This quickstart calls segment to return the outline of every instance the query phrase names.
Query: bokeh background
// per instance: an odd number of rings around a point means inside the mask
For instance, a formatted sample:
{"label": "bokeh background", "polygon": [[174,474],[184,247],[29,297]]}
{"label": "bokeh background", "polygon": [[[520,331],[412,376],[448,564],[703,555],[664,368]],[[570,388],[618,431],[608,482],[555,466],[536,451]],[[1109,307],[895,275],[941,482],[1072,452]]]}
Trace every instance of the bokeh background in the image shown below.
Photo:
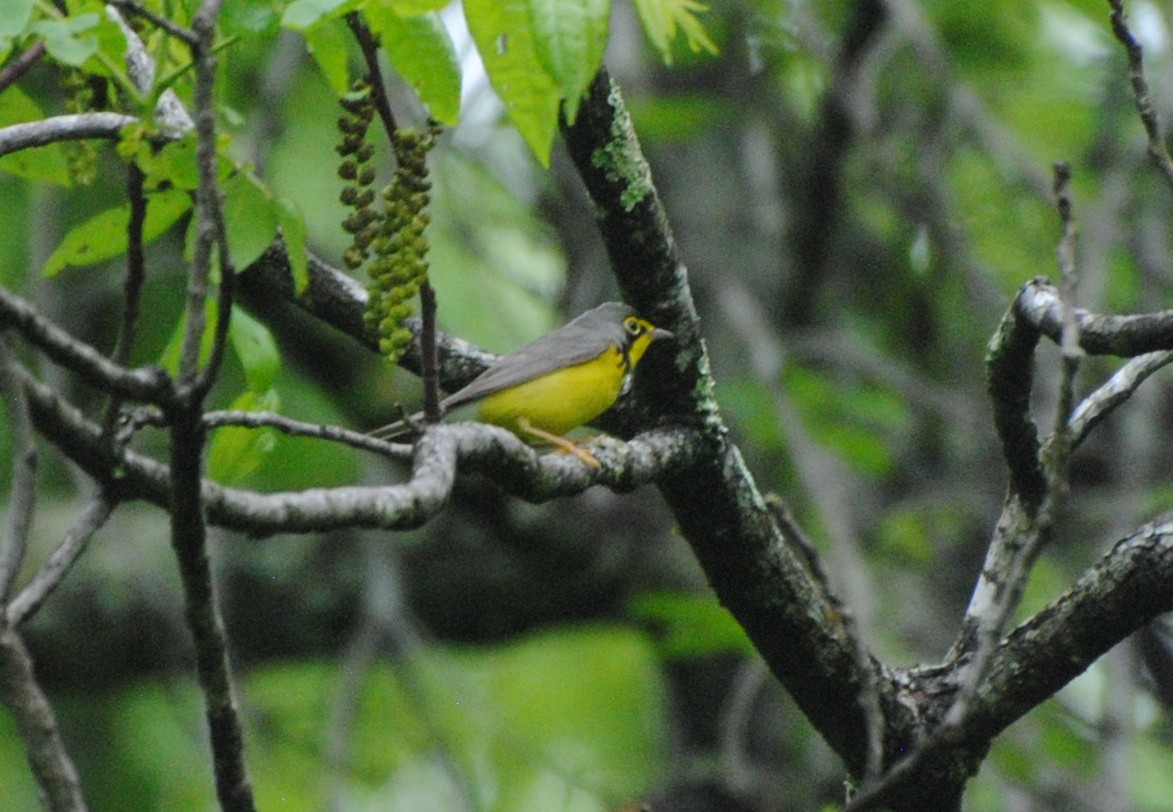
{"label": "bokeh background", "polygon": [[[631,4],[615,4],[607,65],[624,92],[691,277],[724,413],[761,488],[785,499],[817,545],[832,582],[881,658],[896,665],[935,662],[950,646],[997,516],[1006,480],[985,394],[983,351],[1017,287],[1038,274],[1055,276],[1060,223],[1051,194],[1053,162],[1072,165],[1080,305],[1098,312],[1144,312],[1170,306],[1172,191],[1148,162],[1125,59],[1101,1],[745,0],[715,4],[701,16],[720,55],[677,49],[668,67],[644,40]],[[632,809],[777,811],[828,808],[845,798],[845,773],[720,609],[654,489],[619,495],[598,490],[546,505],[527,505],[472,477],[438,520],[411,534],[354,532],[257,540],[218,532],[213,545],[261,809],[563,811]],[[203,721],[164,514],[145,505],[121,508],[27,631],[39,674],[54,700],[93,810],[214,808]],[[616,293],[585,194],[559,145],[549,172],[538,167],[504,117],[453,9],[450,32],[465,58],[462,122],[432,154],[431,266],[444,329],[503,353]],[[966,810],[1173,810],[1168,657],[1159,626],[1111,652],[1071,686],[1001,735],[966,797]],[[313,250],[336,265],[346,245],[335,158],[337,104],[297,34],[273,31],[258,47],[225,50],[224,124],[239,158],[303,212]],[[1080,448],[1054,542],[1035,567],[1021,615],[1038,611],[1127,530],[1173,505],[1173,401],[1167,376],[1156,376]],[[118,322],[122,267],[117,261],[41,275],[44,262],[68,229],[123,199],[122,173],[110,147],[101,148],[98,183],[85,187],[29,180],[21,161],[63,161],[55,147],[0,161],[0,280],[98,348],[110,348]],[[290,308],[266,314],[282,357],[272,407],[299,419],[370,429],[416,403],[419,383]],[[271,434],[261,465],[236,465],[229,440],[212,447],[212,474],[262,490],[396,481],[403,471],[347,448]],[[135,363],[158,362],[173,339],[181,307],[183,228],[150,245],[144,328]],[[62,538],[89,485],[44,444],[34,565]],[[1167,121],[1173,110],[1169,3],[1134,2],[1127,9],[1145,52],[1155,105]],[[38,804],[10,718],[0,715],[0,785],[15,810]],[[1044,429],[1054,423],[1058,354],[1049,344],[1038,351],[1037,415]],[[62,92],[46,69],[21,86],[46,112],[60,111]],[[228,407],[244,389],[244,372],[230,360],[215,402]],[[90,407],[98,398],[49,365],[37,372]],[[392,104],[405,122],[425,117],[409,88],[394,86]],[[1088,358],[1079,379],[1086,393],[1113,371],[1114,361]],[[21,121],[20,99],[0,93],[0,121]],[[144,432],[140,447],[161,450],[164,440]]]}

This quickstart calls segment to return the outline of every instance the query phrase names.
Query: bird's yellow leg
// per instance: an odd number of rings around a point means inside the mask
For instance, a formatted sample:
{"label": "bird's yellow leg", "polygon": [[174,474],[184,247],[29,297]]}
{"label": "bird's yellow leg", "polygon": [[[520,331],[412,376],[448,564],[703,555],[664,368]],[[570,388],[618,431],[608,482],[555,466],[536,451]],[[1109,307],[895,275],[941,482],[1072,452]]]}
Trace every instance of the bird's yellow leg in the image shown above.
{"label": "bird's yellow leg", "polygon": [[525,418],[519,418],[516,425],[526,433],[557,447],[566,452],[574,455],[591,467],[602,469],[602,465],[590,452],[565,438],[551,433],[534,426]]}

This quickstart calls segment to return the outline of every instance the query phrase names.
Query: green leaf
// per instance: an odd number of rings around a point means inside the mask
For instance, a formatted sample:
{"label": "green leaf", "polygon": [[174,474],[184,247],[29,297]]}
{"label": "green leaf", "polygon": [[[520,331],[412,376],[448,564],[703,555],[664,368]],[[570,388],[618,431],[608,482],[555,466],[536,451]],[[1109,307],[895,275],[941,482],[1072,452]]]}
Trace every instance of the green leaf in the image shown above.
{"label": "green leaf", "polygon": [[750,652],[754,650],[744,631],[731,614],[711,596],[663,591],[645,593],[635,598],[630,605],[632,613],[659,632],[659,648],[664,657],[700,657],[729,652]]}
{"label": "green leaf", "polygon": [[385,0],[390,8],[401,17],[415,16],[432,12],[437,12],[449,5],[450,0]]}
{"label": "green leaf", "polygon": [[[127,228],[129,221],[129,204],[102,212],[70,230],[49,258],[41,272],[46,276],[54,276],[66,267],[90,265],[120,255],[127,250]],[[143,238],[147,244],[165,232],[191,208],[192,204],[188,192],[178,189],[170,189],[164,191],[149,193]]]}
{"label": "green leaf", "polygon": [[87,13],[63,19],[51,19],[41,20],[33,24],[31,31],[42,39],[49,55],[59,62],[78,67],[98,51],[98,42],[95,36],[81,36],[95,32],[101,17],[96,13]]}
{"label": "green leaf", "polygon": [[455,126],[459,116],[461,84],[460,66],[452,43],[445,28],[436,14],[402,17],[386,6],[379,5],[370,7],[364,11],[364,16],[373,33],[378,36],[396,71],[415,89],[433,117],[444,124]]}
{"label": "green leaf", "polygon": [[281,27],[302,31],[314,25],[323,19],[336,16],[347,8],[352,8],[358,5],[355,0],[295,0],[286,7],[281,19]]}
{"label": "green leaf", "polygon": [[526,0],[465,0],[464,9],[469,28],[484,63],[488,76],[514,124],[541,165],[547,168],[552,143],[557,127],[561,92],[538,58],[531,18]]}
{"label": "green leaf", "polygon": [[708,11],[708,6],[695,0],[635,0],[635,5],[646,35],[667,65],[672,63],[672,43],[679,31],[684,33],[688,46],[694,53],[704,50],[714,55],[719,51],[694,13]]}
{"label": "green leaf", "polygon": [[34,0],[0,0],[0,50],[7,50],[10,46],[12,40],[23,33],[29,21],[34,4]]}
{"label": "green leaf", "polygon": [[[3,156],[0,160],[0,170],[25,178],[53,183],[62,186],[69,186],[72,182],[64,152],[60,143],[55,143],[36,148],[25,149]],[[0,95],[0,127],[17,123],[37,121],[45,117],[39,105],[17,85],[12,85]]]}
{"label": "green leaf", "polygon": [[190,191],[198,188],[198,168],[196,157],[197,142],[193,132],[180,139],[169,142],[160,150],[155,150],[149,143],[136,153],[136,162],[146,175],[145,184],[148,188],[157,188],[166,185]]}
{"label": "green leaf", "polygon": [[234,265],[238,270],[246,267],[256,259],[271,245],[276,233],[278,223],[277,208],[274,198],[257,178],[250,172],[238,170],[222,182],[224,198],[224,214],[229,251]]}
{"label": "green leaf", "polygon": [[278,14],[279,6],[270,0],[233,0],[223,4],[221,14],[218,21],[222,33],[225,37],[238,36],[248,36],[274,33],[279,23]]}
{"label": "green leaf", "polygon": [[294,282],[295,290],[299,294],[305,291],[309,283],[307,244],[307,227],[300,210],[294,202],[286,198],[277,198],[275,210],[283,238]]}
{"label": "green leaf", "polygon": [[544,68],[557,83],[566,102],[566,116],[573,123],[580,101],[601,65],[608,37],[610,0],[529,0],[537,54]]}
{"label": "green leaf", "polygon": [[248,389],[254,393],[263,393],[272,389],[281,367],[281,357],[275,341],[266,326],[238,308],[233,308],[230,326],[230,337],[233,349],[244,371]]}
{"label": "green leaf", "polygon": [[333,18],[323,18],[302,32],[307,44],[307,48],[333,92],[338,96],[342,96],[349,91],[351,83],[350,76],[350,52],[349,47],[351,36],[344,21]]}
{"label": "green leaf", "polygon": [[[268,427],[256,429],[239,426],[228,426],[217,429],[211,443],[208,455],[208,474],[216,481],[227,484],[241,481],[259,469],[265,457],[276,445],[276,431]],[[274,389],[262,393],[250,391],[242,394],[230,405],[229,409],[247,411],[276,411],[279,407],[279,397]],[[234,311],[233,321],[235,327],[236,315]]]}

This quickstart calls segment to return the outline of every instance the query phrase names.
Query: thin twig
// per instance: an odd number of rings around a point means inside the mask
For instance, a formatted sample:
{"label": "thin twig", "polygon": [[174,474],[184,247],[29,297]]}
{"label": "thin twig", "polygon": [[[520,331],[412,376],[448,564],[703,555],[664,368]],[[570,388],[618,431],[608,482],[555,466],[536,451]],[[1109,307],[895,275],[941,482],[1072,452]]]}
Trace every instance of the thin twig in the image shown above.
{"label": "thin twig", "polygon": [[24,75],[24,74],[41,60],[46,52],[44,41],[38,40],[3,67],[0,71],[0,94]]}
{"label": "thin twig", "polygon": [[0,611],[2,611],[23,562],[36,501],[38,455],[24,390],[13,372],[11,354],[6,337],[0,334],[0,395],[7,407],[9,436],[13,451],[11,484],[6,531],[0,547]]}
{"label": "thin twig", "polygon": [[1142,47],[1129,28],[1122,0],[1109,0],[1111,11],[1110,18],[1114,35],[1125,46],[1129,63],[1129,76],[1138,112],[1148,138],[1148,155],[1169,184],[1173,185],[1173,161],[1165,145],[1158,114],[1152,102],[1145,73]]}
{"label": "thin twig", "polygon": [[261,411],[242,411],[229,410],[204,413],[204,425],[211,429],[226,426],[242,426],[250,428],[272,428],[289,435],[310,437],[344,444],[353,447],[379,453],[392,458],[407,461],[412,458],[412,446],[376,439],[368,434],[356,432],[337,426],[303,422],[276,413]]}
{"label": "thin twig", "polygon": [[436,340],[436,315],[437,309],[435,292],[429,282],[425,281],[420,286],[421,319],[422,325],[420,336],[422,359],[422,378],[424,393],[424,420],[429,423],[439,422],[442,417],[439,393],[438,358]]}
{"label": "thin twig", "polygon": [[1063,323],[1060,345],[1063,360],[1054,442],[1060,453],[1060,458],[1057,462],[1060,469],[1065,467],[1069,443],[1069,430],[1068,423],[1074,402],[1074,385],[1082,354],[1080,347],[1080,327],[1075,315],[1078,281],[1075,262],[1075,247],[1076,227],[1070,195],[1071,169],[1067,162],[1057,162],[1054,167],[1055,175],[1054,191],[1062,229],[1057,255],[1061,278],[1061,291]]}
{"label": "thin twig", "polygon": [[197,43],[196,34],[191,30],[147,8],[134,0],[109,0],[109,4],[123,12],[145,19],[157,27],[178,38],[188,45],[194,47]]}
{"label": "thin twig", "polygon": [[0,613],[0,700],[7,708],[15,722],[25,747],[28,760],[41,793],[45,808],[57,812],[84,812],[86,808],[77,771],[64,747],[51,706],[45,694],[36,681],[32,659],[20,636]]}
{"label": "thin twig", "polygon": [[111,514],[116,503],[104,493],[99,493],[85,507],[54,552],[29,583],[8,606],[8,620],[15,628],[33,615],[61,582],[72,565],[86,548],[93,536],[105,523]]}
{"label": "thin twig", "polygon": [[358,12],[352,12],[346,15],[346,21],[361,49],[367,69],[367,80],[371,90],[372,100],[379,115],[389,139],[393,139],[398,128],[390,104],[378,59],[379,44]]}
{"label": "thin twig", "polygon": [[[194,101],[197,144],[196,153],[198,184],[195,195],[196,201],[197,223],[191,271],[188,282],[184,333],[179,362],[179,380],[182,385],[192,385],[194,396],[201,397],[210,380],[206,377],[200,382],[200,351],[206,327],[208,294],[213,267],[214,251],[225,239],[218,179],[215,109],[215,75],[214,28],[219,9],[219,0],[205,0],[192,23],[198,38],[198,45],[192,49],[195,66],[195,86]],[[230,269],[222,266],[220,276],[222,286],[230,275]],[[217,321],[227,320],[231,313],[217,312]]]}
{"label": "thin twig", "polygon": [[[1048,485],[1047,492],[1039,517],[1040,532],[1036,538],[1042,543],[1055,519],[1055,513],[1062,495],[1066,491],[1068,466],[1073,447],[1073,436],[1070,421],[1074,408],[1076,379],[1083,355],[1080,345],[1080,325],[1075,315],[1078,283],[1075,255],[1076,224],[1070,194],[1071,170],[1067,162],[1057,162],[1054,167],[1055,177],[1054,191],[1062,229],[1057,255],[1061,275],[1062,331],[1060,338],[1061,360],[1061,371],[1054,429],[1044,448],[1043,457]],[[1027,563],[1033,565],[1033,554]],[[1026,553],[1038,553],[1027,549]]]}
{"label": "thin twig", "polygon": [[[144,252],[144,229],[148,203],[144,188],[145,175],[137,164],[131,163],[127,170],[127,191],[129,206],[129,214],[127,228],[127,259],[124,285],[122,321],[117,342],[111,354],[111,360],[120,366],[125,366],[130,357],[137,336],[142,288],[145,280],[146,268]],[[111,394],[103,418],[103,428],[108,433],[112,432],[121,406],[121,398],[116,394]]]}
{"label": "thin twig", "polygon": [[1126,402],[1141,384],[1151,375],[1173,361],[1173,351],[1162,351],[1139,356],[1130,360],[1097,389],[1086,397],[1072,412],[1069,421],[1073,449],[1079,445],[1093,429],[1117,407]]}

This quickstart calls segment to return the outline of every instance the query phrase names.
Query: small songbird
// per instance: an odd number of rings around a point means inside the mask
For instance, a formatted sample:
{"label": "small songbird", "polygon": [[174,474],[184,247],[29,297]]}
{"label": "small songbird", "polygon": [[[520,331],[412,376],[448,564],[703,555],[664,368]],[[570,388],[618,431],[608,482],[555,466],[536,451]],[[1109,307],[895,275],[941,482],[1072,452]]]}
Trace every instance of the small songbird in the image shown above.
{"label": "small songbird", "polygon": [[[475,404],[480,421],[506,428],[528,442],[540,441],[559,446],[598,468],[598,460],[561,435],[591,421],[611,407],[629,387],[633,371],[653,341],[674,337],[672,333],[651,324],[626,304],[608,301],[513,353],[501,358],[465,387],[444,399],[440,405],[444,412],[465,404]],[[399,421],[371,432],[373,436],[388,438],[404,432],[410,421]]]}

